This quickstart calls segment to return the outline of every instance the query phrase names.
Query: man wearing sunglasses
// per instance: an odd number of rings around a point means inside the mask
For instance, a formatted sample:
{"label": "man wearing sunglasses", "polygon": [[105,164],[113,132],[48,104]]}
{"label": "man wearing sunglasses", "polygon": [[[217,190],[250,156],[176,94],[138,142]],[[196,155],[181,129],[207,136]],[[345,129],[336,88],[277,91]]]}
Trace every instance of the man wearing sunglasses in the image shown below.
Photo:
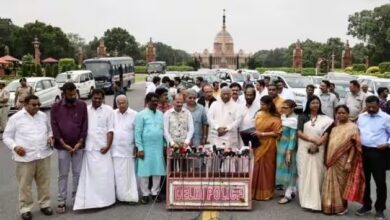
{"label": "man wearing sunglasses", "polygon": [[3,135],[4,142],[9,149],[12,150],[13,158],[16,163],[16,173],[19,191],[19,210],[23,220],[28,220],[32,219],[32,215],[31,211],[33,206],[33,199],[31,190],[33,180],[35,180],[40,208],[41,212],[45,215],[52,215],[53,212],[50,206],[50,157],[53,152],[51,147],[53,143],[52,133],[48,119],[45,113],[39,111],[40,104],[38,96],[30,95],[24,98],[25,103],[24,108],[19,111],[10,118]]}

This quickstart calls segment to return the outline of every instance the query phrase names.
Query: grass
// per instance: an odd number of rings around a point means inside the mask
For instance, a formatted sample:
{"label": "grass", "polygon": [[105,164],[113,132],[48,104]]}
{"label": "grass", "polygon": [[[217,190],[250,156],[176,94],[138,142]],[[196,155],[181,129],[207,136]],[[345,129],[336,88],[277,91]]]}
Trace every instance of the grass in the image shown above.
{"label": "grass", "polygon": [[145,76],[146,78],[147,74],[143,74],[137,73],[135,75],[135,80],[136,84],[138,82],[144,82],[145,80]]}

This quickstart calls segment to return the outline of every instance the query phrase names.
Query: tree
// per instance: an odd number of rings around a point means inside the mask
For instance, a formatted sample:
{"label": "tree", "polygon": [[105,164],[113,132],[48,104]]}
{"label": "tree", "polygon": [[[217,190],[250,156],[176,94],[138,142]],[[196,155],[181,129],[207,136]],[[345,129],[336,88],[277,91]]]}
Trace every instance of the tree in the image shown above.
{"label": "tree", "polygon": [[11,19],[5,18],[0,18],[0,56],[3,56],[5,51],[5,46],[8,46],[12,53],[12,50],[14,46],[14,38],[15,32],[17,32],[19,28],[19,27],[13,24]]}
{"label": "tree", "polygon": [[361,40],[368,44],[367,46],[368,50],[368,54],[371,63],[376,64],[382,61],[390,60],[390,4],[385,4],[385,5],[378,7],[373,10],[364,10],[360,12],[357,12],[349,16],[348,34]]}
{"label": "tree", "polygon": [[96,57],[97,55],[97,49],[99,45],[99,39],[95,36],[93,40],[88,43],[89,44],[84,47],[84,49],[85,57],[89,58]]}
{"label": "tree", "polygon": [[104,39],[105,45],[107,49],[111,56],[113,56],[114,51],[117,50],[119,56],[130,56],[134,59],[137,60],[141,58],[140,56],[139,43],[135,40],[134,36],[130,35],[128,31],[119,27],[114,27],[116,28],[108,29],[104,34]]}
{"label": "tree", "polygon": [[364,44],[365,43],[361,43],[354,45],[352,48],[352,53],[353,63],[365,63],[366,61],[365,57],[368,53],[368,51]]}
{"label": "tree", "polygon": [[28,23],[26,24],[15,32],[14,53],[17,57],[21,57],[25,54],[29,53],[33,54],[34,50],[32,43],[35,37],[37,37],[41,44],[40,43],[41,58],[50,57],[60,58],[63,57],[74,57],[75,51],[66,35],[60,28],[56,27],[37,21],[33,23]]}

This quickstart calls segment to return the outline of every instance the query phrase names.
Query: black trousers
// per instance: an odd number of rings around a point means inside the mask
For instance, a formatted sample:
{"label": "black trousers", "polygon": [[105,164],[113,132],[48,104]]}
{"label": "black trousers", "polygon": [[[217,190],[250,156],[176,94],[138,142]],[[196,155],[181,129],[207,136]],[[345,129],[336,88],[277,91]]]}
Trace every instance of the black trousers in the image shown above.
{"label": "black trousers", "polygon": [[372,208],[371,192],[370,188],[371,176],[372,175],[376,185],[376,189],[377,199],[375,203],[375,207],[376,211],[382,211],[386,209],[387,190],[386,181],[386,173],[387,155],[387,151],[383,150],[380,150],[376,148],[369,148],[363,146],[363,167],[366,181],[365,182],[364,203],[364,207],[370,209]]}

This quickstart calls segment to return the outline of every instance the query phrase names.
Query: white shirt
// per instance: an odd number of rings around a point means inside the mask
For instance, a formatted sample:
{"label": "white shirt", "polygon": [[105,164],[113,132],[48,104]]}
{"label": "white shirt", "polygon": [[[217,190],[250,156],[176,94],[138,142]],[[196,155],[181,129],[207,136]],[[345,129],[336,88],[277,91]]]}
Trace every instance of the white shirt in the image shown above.
{"label": "white shirt", "polygon": [[[168,142],[172,145],[176,144],[175,143],[174,139],[170,131],[173,129],[182,129],[176,133],[182,133],[184,136],[184,143],[189,144],[190,144],[192,137],[194,133],[194,127],[193,120],[191,112],[184,108],[179,112],[176,112],[174,108],[170,109],[164,113],[164,136],[167,141]],[[178,123],[182,123],[184,122],[177,121],[173,123],[172,124],[171,117],[173,117],[173,114],[180,114],[184,117],[182,119],[186,121],[187,127],[185,131],[181,130],[184,128],[181,128],[174,124]]]}
{"label": "white shirt", "polygon": [[135,120],[137,112],[129,108],[122,114],[118,109],[114,110],[114,131],[115,133],[111,150],[110,150],[113,157],[133,157],[133,149],[135,145],[135,135],[134,137]]}
{"label": "white shirt", "polygon": [[[225,103],[221,100],[218,100],[213,103],[210,108],[207,115],[210,129],[210,133],[214,138],[214,143],[212,144],[218,145],[222,145],[222,143],[228,144],[232,147],[238,147],[238,126],[241,120],[241,116],[240,111],[241,111],[238,105],[231,99],[229,102]],[[226,127],[228,132],[224,136],[218,137],[217,134],[217,129],[221,127]]]}
{"label": "white shirt", "polygon": [[86,145],[85,150],[88,151],[100,151],[100,149],[107,146],[107,133],[114,131],[114,116],[113,109],[107,105],[103,104],[96,109],[89,105],[87,109],[88,111],[88,133],[86,141]]}
{"label": "white shirt", "polygon": [[293,93],[290,89],[284,88],[283,87],[282,93],[279,94],[279,96],[281,96],[284,100],[288,100],[289,99],[295,101],[295,97]]}
{"label": "white shirt", "polygon": [[242,114],[241,118],[242,118],[239,128],[240,131],[255,127],[255,118],[256,114],[260,108],[260,102],[256,99],[255,99],[252,104],[249,108],[246,106],[246,102],[242,105],[240,106],[241,114]]}
{"label": "white shirt", "polygon": [[156,86],[153,82],[149,83],[151,82],[147,83],[146,87],[146,91],[145,94],[152,93],[154,93],[156,89]]}
{"label": "white shirt", "polygon": [[[33,117],[24,109],[22,109],[10,117],[4,132],[3,136],[4,142],[9,149],[12,150],[13,155],[13,159],[18,162],[30,162],[36,160],[43,159],[50,156],[53,152],[48,143],[48,138],[52,136],[51,128],[49,122],[47,115],[39,110]],[[26,152],[25,156],[22,157],[16,154],[14,150],[15,146],[20,146],[24,148]]]}
{"label": "white shirt", "polygon": [[268,89],[269,88],[265,87],[262,92],[259,92],[257,89],[256,92],[257,90],[256,99],[260,100],[263,96],[268,95],[270,95],[268,93]]}
{"label": "white shirt", "polygon": [[196,85],[194,85],[191,89],[195,90],[198,94],[199,93],[201,89],[201,88]]}

